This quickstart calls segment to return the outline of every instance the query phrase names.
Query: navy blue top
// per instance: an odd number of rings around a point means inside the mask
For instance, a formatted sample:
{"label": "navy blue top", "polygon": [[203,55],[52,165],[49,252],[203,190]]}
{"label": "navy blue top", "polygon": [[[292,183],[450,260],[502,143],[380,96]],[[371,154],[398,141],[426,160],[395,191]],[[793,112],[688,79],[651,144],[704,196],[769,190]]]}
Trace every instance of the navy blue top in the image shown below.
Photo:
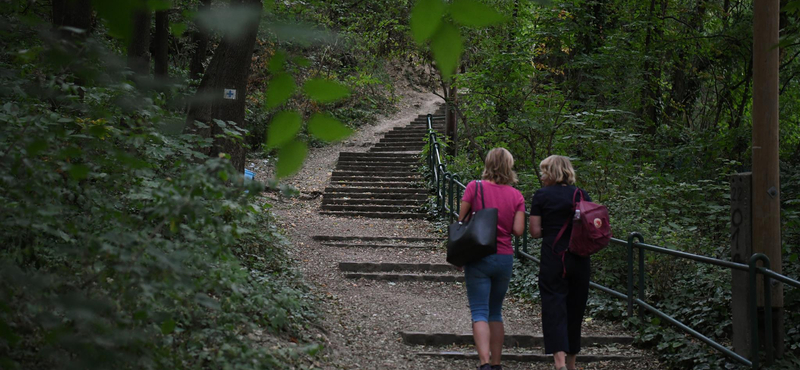
{"label": "navy blue top", "polygon": [[[552,244],[560,230],[567,221],[572,219],[574,215],[574,210],[573,195],[576,195],[576,201],[580,198],[575,192],[577,186],[571,185],[564,186],[559,184],[543,187],[536,191],[531,201],[530,212],[530,216],[541,216],[541,220],[542,236],[543,240],[542,247],[542,251],[553,251]],[[555,253],[560,253],[568,248],[572,228],[572,223],[570,222],[555,249]],[[581,190],[585,201],[591,201],[591,199],[585,191]]]}

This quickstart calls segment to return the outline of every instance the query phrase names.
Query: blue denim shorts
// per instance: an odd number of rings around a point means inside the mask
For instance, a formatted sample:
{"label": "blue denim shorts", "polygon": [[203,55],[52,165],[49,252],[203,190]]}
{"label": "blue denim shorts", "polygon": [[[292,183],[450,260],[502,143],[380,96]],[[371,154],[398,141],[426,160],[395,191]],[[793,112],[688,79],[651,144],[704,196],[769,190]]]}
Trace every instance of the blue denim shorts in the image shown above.
{"label": "blue denim shorts", "polygon": [[512,273],[513,255],[494,254],[472,263],[467,264],[464,268],[468,299],[473,322],[481,321],[490,322],[502,322],[502,304],[509,285]]}

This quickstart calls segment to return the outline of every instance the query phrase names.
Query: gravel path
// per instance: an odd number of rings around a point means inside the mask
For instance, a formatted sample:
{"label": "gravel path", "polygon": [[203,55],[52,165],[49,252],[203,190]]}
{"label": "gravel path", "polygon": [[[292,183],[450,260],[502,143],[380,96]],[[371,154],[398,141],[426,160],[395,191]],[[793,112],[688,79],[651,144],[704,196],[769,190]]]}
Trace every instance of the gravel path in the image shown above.
{"label": "gravel path", "polygon": [[[326,369],[474,369],[477,361],[430,358],[417,356],[416,352],[453,350],[474,351],[474,348],[409,346],[402,343],[399,332],[403,331],[467,333],[472,331],[465,289],[462,283],[394,282],[345,279],[338,269],[338,262],[388,262],[445,263],[443,246],[429,243],[430,249],[411,249],[325,246],[313,239],[313,235],[358,236],[434,237],[444,238],[428,220],[394,220],[332,217],[318,214],[321,197],[308,200],[293,199],[273,201],[275,215],[292,242],[294,248],[289,251],[317,295],[323,298],[320,309],[324,316],[322,324],[326,332],[322,339],[326,341],[325,360],[319,365]],[[304,193],[322,192],[327,185],[340,151],[363,152],[385,132],[393,128],[406,125],[418,115],[435,111],[441,99],[429,94],[409,92],[402,101],[399,113],[380,120],[376,125],[363,128],[346,141],[310,151],[306,164],[300,172],[286,181]],[[508,297],[505,304],[504,316],[508,334],[540,334],[540,306]],[[634,363],[593,363],[579,366],[583,369],[658,369],[658,364],[650,354],[623,346],[593,349],[587,353],[600,352],[608,354],[632,353],[644,357]],[[594,319],[583,327],[586,334],[602,334],[625,335],[618,326]],[[264,182],[271,174],[270,163],[255,159],[247,166],[257,171],[257,177]],[[504,364],[505,369],[552,369],[552,363],[508,363]]]}

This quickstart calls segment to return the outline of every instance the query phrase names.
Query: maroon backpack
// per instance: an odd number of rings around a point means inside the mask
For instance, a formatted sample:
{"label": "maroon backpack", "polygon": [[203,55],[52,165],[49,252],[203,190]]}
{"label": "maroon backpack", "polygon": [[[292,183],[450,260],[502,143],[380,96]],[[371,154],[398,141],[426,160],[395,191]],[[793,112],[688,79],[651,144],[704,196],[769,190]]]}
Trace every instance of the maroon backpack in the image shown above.
{"label": "maroon backpack", "polygon": [[[589,201],[585,201],[582,192],[577,188],[573,194],[574,216],[572,220],[573,224],[569,245],[567,250],[571,253],[583,257],[587,257],[603,249],[609,244],[612,234],[607,207]],[[564,233],[570,221],[569,219],[561,229],[553,243],[553,249]],[[561,255],[563,264],[564,257],[566,250]],[[581,198],[576,201],[578,194]],[[566,275],[566,270],[564,267],[564,275]]]}

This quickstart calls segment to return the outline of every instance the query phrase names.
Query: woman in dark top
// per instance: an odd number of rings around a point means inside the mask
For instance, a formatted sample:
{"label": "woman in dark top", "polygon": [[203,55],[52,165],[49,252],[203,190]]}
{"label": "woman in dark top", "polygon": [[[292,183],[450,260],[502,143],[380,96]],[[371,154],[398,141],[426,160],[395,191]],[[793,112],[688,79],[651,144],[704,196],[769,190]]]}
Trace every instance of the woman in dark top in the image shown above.
{"label": "woman in dark top", "polygon": [[[554,155],[543,160],[540,165],[544,187],[536,191],[531,203],[529,225],[532,238],[543,238],[539,276],[539,285],[542,307],[542,323],[546,354],[553,354],[556,370],[576,370],[576,356],[581,348],[581,326],[588,296],[590,269],[590,259],[563,252],[567,250],[571,232],[574,213],[573,196],[575,192],[575,172],[568,157]],[[566,222],[567,228],[555,246],[552,244]],[[581,190],[585,200],[591,200],[585,192]]]}

